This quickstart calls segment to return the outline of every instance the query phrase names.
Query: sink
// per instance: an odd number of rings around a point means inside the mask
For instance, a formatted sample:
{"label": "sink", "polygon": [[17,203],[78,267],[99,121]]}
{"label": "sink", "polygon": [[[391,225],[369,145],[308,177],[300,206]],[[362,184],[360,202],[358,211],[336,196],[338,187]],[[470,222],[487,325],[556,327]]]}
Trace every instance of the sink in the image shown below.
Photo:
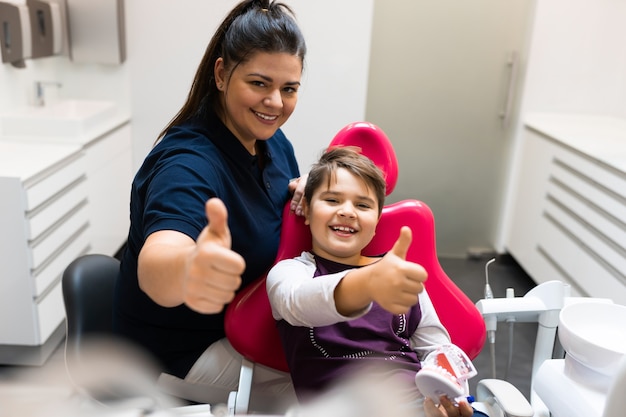
{"label": "sink", "polygon": [[607,376],[612,376],[618,368],[618,364],[626,354],[626,306],[616,304],[589,302],[581,302],[564,307],[560,312],[558,334],[562,345],[567,353],[566,360],[571,358],[586,368]]}
{"label": "sink", "polygon": [[89,132],[116,115],[117,107],[114,102],[106,101],[68,99],[48,104],[42,107],[26,106],[10,111],[0,115],[0,131],[3,136],[79,136]]}

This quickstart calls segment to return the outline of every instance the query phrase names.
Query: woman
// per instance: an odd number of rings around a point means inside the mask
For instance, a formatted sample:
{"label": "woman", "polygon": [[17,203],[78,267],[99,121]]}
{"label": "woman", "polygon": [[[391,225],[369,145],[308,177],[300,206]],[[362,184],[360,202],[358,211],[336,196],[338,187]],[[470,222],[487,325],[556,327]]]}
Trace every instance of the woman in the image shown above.
{"label": "woman", "polygon": [[229,391],[237,386],[240,358],[224,338],[223,309],[239,288],[263,274],[271,265],[278,247],[282,210],[293,190],[296,203],[303,190],[296,190],[299,171],[292,146],[280,129],[295,109],[306,49],[304,38],[288,6],[274,1],[246,0],[236,5],[217,29],[201,61],[185,104],[164,130],[134,179],[131,194],[130,232],[116,287],[114,325],[118,333],[144,347],[155,356],[165,373],[173,375],[190,384],[209,384],[215,394],[196,398],[185,398],[205,402],[225,402]]}

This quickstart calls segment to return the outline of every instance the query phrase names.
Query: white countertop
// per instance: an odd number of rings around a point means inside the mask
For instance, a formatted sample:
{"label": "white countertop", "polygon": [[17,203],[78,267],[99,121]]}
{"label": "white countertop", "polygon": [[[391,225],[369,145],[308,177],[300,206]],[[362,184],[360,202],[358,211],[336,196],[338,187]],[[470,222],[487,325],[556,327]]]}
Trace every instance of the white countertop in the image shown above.
{"label": "white countertop", "polygon": [[24,182],[43,170],[47,169],[81,151],[82,146],[78,144],[68,144],[48,142],[29,142],[6,140],[0,140],[0,177],[20,178]]}
{"label": "white countertop", "polygon": [[525,125],[565,145],[581,152],[626,174],[626,118],[597,115],[570,114],[530,113],[525,118]]}
{"label": "white countertop", "polygon": [[98,119],[97,123],[91,123],[88,128],[80,130],[74,135],[56,136],[52,134],[40,135],[0,135],[0,177],[18,178],[25,181],[42,171],[50,168],[77,153],[82,149],[98,140],[117,128],[126,124],[130,121],[130,115],[115,105],[105,117]]}
{"label": "white countertop", "polygon": [[[42,109],[46,112],[34,117],[31,115],[41,109],[30,106],[25,106],[0,115],[0,123],[26,124],[26,132],[14,134],[12,130],[0,125],[0,140],[45,143],[63,143],[78,144],[86,146],[115,129],[129,122],[131,118],[129,112],[112,102],[69,100],[64,102],[59,102]],[[81,116],[76,114],[83,103],[86,112],[96,104],[105,109],[97,113],[92,113],[82,117],[88,118],[89,122],[80,122]],[[55,122],[63,125],[69,123],[78,123],[70,129],[57,131]],[[66,110],[66,113],[57,114],[58,106],[64,104],[73,104],[73,108]],[[2,117],[9,117],[9,121],[3,121]],[[30,119],[35,126],[28,126]]]}

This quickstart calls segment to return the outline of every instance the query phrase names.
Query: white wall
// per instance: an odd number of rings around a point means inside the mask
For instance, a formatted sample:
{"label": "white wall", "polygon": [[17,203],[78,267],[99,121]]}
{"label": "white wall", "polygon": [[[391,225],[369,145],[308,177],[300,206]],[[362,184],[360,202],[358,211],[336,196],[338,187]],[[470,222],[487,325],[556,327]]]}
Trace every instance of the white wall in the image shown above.
{"label": "white wall", "polygon": [[[0,65],[0,112],[32,103],[34,80],[60,81],[64,86],[57,92],[54,88],[48,88],[47,94],[64,98],[96,98],[112,100],[131,110],[133,137],[133,161],[135,170],[140,165],[161,130],[176,113],[184,101],[197,66],[216,27],[238,0],[125,0],[128,61],[121,65],[80,65],[72,63],[66,55],[26,61],[26,69],[17,69],[8,64]],[[343,0],[339,2],[331,0],[285,0],[293,9],[307,40],[308,50],[299,103],[296,111],[284,129],[294,144],[301,169],[305,172],[337,131],[350,122],[363,120],[365,112],[373,0]],[[25,0],[11,0],[16,3],[25,3]]]}
{"label": "white wall", "polygon": [[531,53],[529,61],[526,87],[524,93],[523,112],[553,112],[592,113],[626,117],[626,21],[626,0],[551,0],[538,2],[537,6]]}
{"label": "white wall", "polygon": [[[111,99],[131,109],[135,168],[140,164],[161,129],[175,114],[187,93],[195,68],[214,29],[236,0],[126,0],[126,22],[129,58],[125,64],[116,66],[72,64],[66,56],[28,60],[26,69],[17,69],[7,64],[0,65],[0,112],[31,101],[34,80],[62,81],[63,86],[58,93],[61,97]],[[626,1],[620,0],[540,0],[537,4],[531,51],[523,94],[522,113],[537,111],[598,113],[626,117],[626,24]],[[308,42],[309,50],[299,105],[285,129],[296,147],[301,168],[304,172],[336,132],[346,124],[364,118],[367,84],[373,8],[374,0],[285,0],[294,8]],[[520,140],[518,133],[511,155],[512,173],[516,171],[515,153]],[[513,174],[509,184],[517,180]],[[504,215],[503,226],[509,221]],[[11,0],[22,4],[26,0]],[[393,61],[389,73],[393,76]]]}
{"label": "white wall", "polygon": [[519,123],[511,158],[511,173],[502,223],[498,249],[503,251],[513,202],[512,192],[518,179],[518,156],[523,138],[524,114],[536,112],[590,114],[606,115],[626,118],[626,45],[623,41],[626,37],[626,0],[550,0],[537,2],[534,25]]}
{"label": "white wall", "polygon": [[[337,131],[347,124],[364,118],[367,83],[373,0],[343,0],[339,2],[332,0],[285,0],[294,11],[306,38],[308,49],[302,86],[300,90],[298,108],[283,129],[295,146],[301,170],[305,172]],[[225,15],[238,2],[234,0],[128,0],[126,4],[128,43],[131,87],[135,166],[139,165],[162,129],[176,113],[184,102],[197,66],[214,31]]]}

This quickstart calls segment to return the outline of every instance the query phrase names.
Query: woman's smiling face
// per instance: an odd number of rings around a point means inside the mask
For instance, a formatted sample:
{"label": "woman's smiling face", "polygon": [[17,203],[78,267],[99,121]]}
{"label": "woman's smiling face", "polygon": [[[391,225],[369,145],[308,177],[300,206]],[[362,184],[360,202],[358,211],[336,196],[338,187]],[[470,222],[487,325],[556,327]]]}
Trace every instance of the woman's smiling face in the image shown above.
{"label": "woman's smiling face", "polygon": [[240,63],[229,75],[223,61],[220,57],[216,62],[215,67],[216,83],[218,88],[222,93],[224,113],[221,117],[223,122],[251,154],[255,154],[254,146],[257,139],[265,140],[271,137],[290,117],[296,107],[298,89],[300,85],[302,70],[302,63],[300,57],[284,53],[272,53],[258,52],[250,57],[247,61]]}

